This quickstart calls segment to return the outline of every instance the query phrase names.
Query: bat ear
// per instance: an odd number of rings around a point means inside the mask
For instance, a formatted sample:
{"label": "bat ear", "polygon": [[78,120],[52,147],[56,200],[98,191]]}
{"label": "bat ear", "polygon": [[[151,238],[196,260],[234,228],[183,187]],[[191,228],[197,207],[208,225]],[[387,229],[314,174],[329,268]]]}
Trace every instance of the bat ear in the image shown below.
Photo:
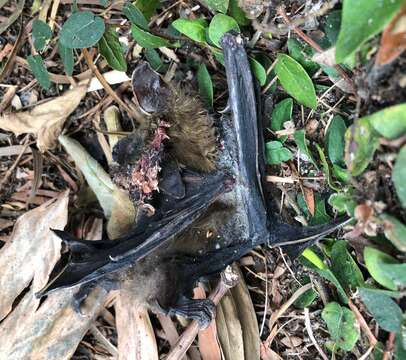
{"label": "bat ear", "polygon": [[63,244],[70,248],[69,245],[72,242],[76,241],[77,239],[67,232],[63,230],[54,229],[50,228],[51,231],[62,240]]}

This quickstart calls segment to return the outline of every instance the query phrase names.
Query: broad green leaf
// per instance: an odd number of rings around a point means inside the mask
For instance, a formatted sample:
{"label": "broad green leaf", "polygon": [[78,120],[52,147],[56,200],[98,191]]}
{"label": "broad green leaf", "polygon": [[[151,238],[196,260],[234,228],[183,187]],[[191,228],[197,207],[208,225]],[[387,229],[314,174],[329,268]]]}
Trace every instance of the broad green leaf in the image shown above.
{"label": "broad green leaf", "polygon": [[95,15],[89,11],[79,11],[72,14],[63,25],[60,34],[60,41],[65,47],[73,49],[78,49],[91,47],[97,43],[103,35],[105,29],[105,25],[103,19]]}
{"label": "broad green leaf", "polygon": [[282,130],[283,129],[283,125],[286,121],[290,121],[292,117],[293,103],[293,99],[291,98],[286,98],[276,104],[272,112],[271,123],[271,129],[274,131]]}
{"label": "broad green leaf", "polygon": [[290,56],[302,65],[303,67],[308,73],[313,74],[319,69],[319,65],[310,59],[312,58],[313,52],[311,48],[307,48],[303,45],[296,39],[290,38],[287,43]]}
{"label": "broad green leaf", "polygon": [[330,123],[326,133],[326,145],[328,156],[330,160],[333,164],[343,164],[345,145],[345,137],[346,127],[345,123],[343,119],[339,114],[333,117]]}
{"label": "broad green leaf", "polygon": [[302,129],[294,132],[293,136],[296,143],[296,144],[301,152],[306,155],[310,162],[318,169],[318,167],[315,161],[314,160],[312,155],[308,148],[307,143],[305,136],[305,130]]}
{"label": "broad green leaf", "polygon": [[348,293],[352,289],[354,289],[364,284],[364,279],[362,273],[359,268],[357,264],[354,260],[350,254],[347,249],[346,241],[337,241],[333,246],[331,256],[331,269],[332,271],[343,287]]}
{"label": "broad green leaf", "polygon": [[328,303],[323,310],[321,316],[326,323],[331,337],[338,347],[343,350],[348,351],[352,350],[360,335],[359,326],[352,311],[346,307],[344,307],[335,302]]}
{"label": "broad green leaf", "polygon": [[370,290],[366,288],[359,288],[358,291],[361,298],[368,310],[371,314],[376,320],[381,328],[389,332],[393,332],[398,333],[400,330],[403,318],[403,314],[402,311],[395,301],[388,296],[384,294],[380,294]]}
{"label": "broad green leaf", "polygon": [[131,31],[132,35],[138,44],[142,47],[147,49],[172,46],[171,45],[169,41],[158,36],[152,34],[133,24],[131,27]]}
{"label": "broad green leaf", "polygon": [[367,40],[374,35],[380,32],[384,27],[392,18],[400,8],[405,0],[344,0],[343,5],[341,27],[336,45],[336,59],[337,63],[341,63],[349,56],[353,53]]}
{"label": "broad green leaf", "polygon": [[206,66],[203,62],[201,65],[200,63],[197,73],[197,77],[199,88],[199,92],[206,105],[210,108],[214,107],[213,106],[213,86],[211,78]]}
{"label": "broad green leaf", "polygon": [[259,82],[261,86],[264,86],[266,84],[267,76],[266,72],[264,68],[261,64],[261,63],[256,60],[252,58],[249,59],[252,72]]}
{"label": "broad green leaf", "polygon": [[66,74],[71,77],[73,73],[74,64],[74,60],[73,49],[65,47],[59,40],[58,42],[58,51],[62,60]]}
{"label": "broad green leaf", "polygon": [[35,19],[32,24],[32,34],[33,42],[35,49],[39,51],[42,50],[45,46],[46,42],[50,39],[52,35],[52,31],[48,24],[40,20],[36,19]]}
{"label": "broad green leaf", "polygon": [[129,2],[124,5],[123,9],[123,13],[130,21],[133,25],[136,25],[141,28],[148,31],[148,22],[144,15],[135,5],[130,2]]}
{"label": "broad green leaf", "polygon": [[230,0],[229,5],[229,15],[235,19],[239,25],[244,26],[248,25],[250,24],[250,20],[246,17],[244,11],[240,8],[238,4],[238,0]]}
{"label": "broad green leaf", "polygon": [[375,281],[381,285],[387,288],[392,290],[396,290],[397,288],[396,284],[383,268],[384,265],[389,264],[396,264],[398,263],[395,259],[381,251],[371,247],[365,247],[364,254],[365,264],[369,272]]}
{"label": "broad green leaf", "polygon": [[241,32],[237,23],[233,18],[223,14],[216,14],[212,19],[210,23],[208,31],[208,35],[210,39],[216,46],[221,47],[220,42],[221,37],[227,32],[231,30],[236,30],[234,31]]}
{"label": "broad green leaf", "polygon": [[229,4],[229,0],[204,0],[204,1],[210,9],[211,9],[217,12],[224,13],[224,14],[227,12]]}
{"label": "broad green leaf", "polygon": [[127,64],[124,55],[122,46],[119,40],[118,34],[113,27],[108,27],[105,32],[103,36],[100,40],[98,44],[100,53],[106,60],[109,65],[114,69],[120,71],[127,71]]}
{"label": "broad green leaf", "polygon": [[339,193],[332,194],[329,198],[328,203],[335,209],[339,212],[341,213],[346,212],[348,215],[353,216],[355,207],[357,206],[357,202],[355,201],[350,193],[339,192]]}
{"label": "broad green leaf", "polygon": [[275,71],[278,76],[280,82],[285,91],[294,98],[301,104],[313,109],[317,108],[317,99],[313,83],[309,76],[301,65],[296,60],[285,54],[278,54],[277,63],[275,67]]}
{"label": "broad green leaf", "polygon": [[207,21],[204,19],[196,19],[192,20],[184,19],[178,19],[171,23],[176,30],[192,39],[197,42],[201,42],[206,43],[206,35]]}
{"label": "broad green leaf", "polygon": [[348,169],[353,176],[358,176],[364,171],[372,160],[376,149],[379,145],[379,138],[367,119],[363,118],[358,120],[351,126],[347,129],[345,137],[346,141],[345,152],[345,161]]}
{"label": "broad green leaf", "polygon": [[67,152],[73,159],[85,177],[88,184],[95,194],[103,210],[105,216],[108,220],[107,229],[109,236],[115,238],[121,235],[131,227],[134,222],[135,216],[135,211],[134,206],[126,194],[113,183],[110,177],[99,163],[92,157],[91,157],[78,141],[63,135],[60,135],[59,140]]}
{"label": "broad green leaf", "polygon": [[290,150],[282,146],[284,145],[278,141],[271,141],[266,143],[266,153],[267,163],[271,165],[275,165],[292,159],[293,155]]}
{"label": "broad green leaf", "polygon": [[30,55],[27,59],[29,65],[32,72],[37,80],[41,86],[47,90],[50,88],[51,80],[50,82],[49,74],[44,64],[42,57],[39,55]]}
{"label": "broad green leaf", "polygon": [[394,139],[406,134],[406,103],[402,104],[389,107],[365,117],[368,119],[374,129],[380,134],[385,137],[389,139]]}
{"label": "broad green leaf", "polygon": [[379,219],[382,219],[384,223],[384,231],[385,235],[393,244],[397,249],[401,251],[406,252],[406,225],[405,225],[394,217],[387,214],[381,214]]}
{"label": "broad green leaf", "polygon": [[135,4],[138,9],[142,12],[147,20],[149,20],[156,11],[160,4],[160,0],[136,0]]}
{"label": "broad green leaf", "polygon": [[402,204],[403,208],[406,208],[406,180],[405,182],[406,176],[406,145],[404,145],[397,156],[395,165],[393,169],[392,176],[392,180],[395,186],[396,192],[401,204]]}
{"label": "broad green leaf", "polygon": [[341,14],[342,14],[341,10],[333,10],[335,11],[330,11],[325,17],[324,24],[323,28],[327,38],[331,46],[334,46],[336,43],[340,29],[341,21]]}
{"label": "broad green leaf", "polygon": [[162,71],[164,65],[157,51],[153,49],[145,49],[144,53],[145,55],[145,57],[151,66],[155,71]]}
{"label": "broad green leaf", "polygon": [[399,263],[392,264],[390,263],[386,263],[382,264],[382,270],[385,274],[387,276],[398,286],[402,286],[402,287],[406,286],[406,263],[399,264]]}

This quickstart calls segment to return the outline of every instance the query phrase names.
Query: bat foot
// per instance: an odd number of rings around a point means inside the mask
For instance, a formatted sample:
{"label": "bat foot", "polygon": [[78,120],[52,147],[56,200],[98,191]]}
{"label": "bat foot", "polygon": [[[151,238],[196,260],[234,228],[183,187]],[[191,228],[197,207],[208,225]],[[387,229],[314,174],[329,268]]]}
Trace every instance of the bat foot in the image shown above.
{"label": "bat foot", "polygon": [[88,316],[82,311],[82,305],[88,296],[91,291],[96,287],[96,283],[95,282],[92,282],[81,285],[78,291],[73,295],[72,306],[75,312],[81,316],[84,317]]}
{"label": "bat foot", "polygon": [[212,300],[208,299],[192,299],[182,298],[175,306],[168,309],[166,313],[170,316],[174,315],[178,315],[191,320],[196,320],[199,324],[200,328],[204,329],[208,327],[214,318],[215,317],[216,309],[215,305]]}

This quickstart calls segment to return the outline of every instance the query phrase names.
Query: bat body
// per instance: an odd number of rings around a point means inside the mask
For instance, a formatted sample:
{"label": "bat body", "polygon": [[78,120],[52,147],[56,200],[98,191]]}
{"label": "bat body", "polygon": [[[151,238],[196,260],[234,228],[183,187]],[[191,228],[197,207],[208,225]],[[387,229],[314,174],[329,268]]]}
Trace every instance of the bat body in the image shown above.
{"label": "bat body", "polygon": [[[57,232],[69,249],[70,257],[65,268],[39,295],[43,295],[60,288],[81,285],[77,295],[77,305],[84,299],[92,286],[99,285],[109,288],[119,287],[134,294],[139,303],[167,314],[177,314],[199,321],[202,326],[207,325],[213,316],[214,306],[210,300],[191,300],[191,292],[198,278],[216,274],[259,244],[277,245],[282,242],[298,242],[306,244],[336,229],[342,221],[321,227],[300,228],[282,223],[272,212],[262,185],[265,167],[263,149],[262,129],[258,122],[257,105],[251,72],[241,37],[226,33],[221,40],[228,85],[231,116],[223,116],[213,129],[213,123],[202,111],[202,106],[192,99],[183,114],[168,113],[175,106],[181,107],[175,90],[161,85],[159,77],[153,74],[147,65],[140,65],[133,78],[133,87],[140,106],[153,115],[155,126],[151,131],[151,122],[138,135],[120,143],[116,157],[132,182],[120,180],[134,196],[149,200],[157,210],[151,218],[143,214],[131,234],[114,241],[103,240],[93,242],[74,239],[64,232]],[[194,119],[192,109],[199,114]]]}

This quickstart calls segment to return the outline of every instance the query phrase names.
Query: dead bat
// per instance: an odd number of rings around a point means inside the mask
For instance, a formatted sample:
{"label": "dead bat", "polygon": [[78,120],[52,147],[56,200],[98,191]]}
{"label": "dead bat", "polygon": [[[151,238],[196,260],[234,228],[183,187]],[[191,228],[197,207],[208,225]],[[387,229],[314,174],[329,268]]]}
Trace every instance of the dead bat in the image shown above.
{"label": "dead bat", "polygon": [[75,303],[78,309],[92,287],[98,285],[109,289],[117,287],[135,294],[139,303],[153,310],[197,320],[203,327],[212,320],[215,305],[209,300],[191,300],[192,289],[200,278],[215,275],[256,246],[262,244],[273,246],[294,244],[294,250],[315,241],[340,226],[344,220],[323,226],[303,228],[286,224],[280,221],[270,205],[269,195],[264,192],[263,182],[265,165],[263,149],[262,126],[259,121],[252,75],[241,37],[227,33],[221,39],[229,93],[230,116],[225,116],[214,126],[198,101],[181,93],[179,89],[161,83],[161,78],[143,63],[134,71],[133,82],[134,93],[140,105],[149,115],[144,126],[128,138],[120,141],[114,153],[120,169],[115,174],[116,181],[127,189],[135,201],[148,201],[156,210],[153,216],[142,215],[131,233],[121,239],[95,241],[77,240],[65,232],[56,231],[66,248],[68,257],[66,264],[37,296],[42,296],[61,288],[80,286]]}

